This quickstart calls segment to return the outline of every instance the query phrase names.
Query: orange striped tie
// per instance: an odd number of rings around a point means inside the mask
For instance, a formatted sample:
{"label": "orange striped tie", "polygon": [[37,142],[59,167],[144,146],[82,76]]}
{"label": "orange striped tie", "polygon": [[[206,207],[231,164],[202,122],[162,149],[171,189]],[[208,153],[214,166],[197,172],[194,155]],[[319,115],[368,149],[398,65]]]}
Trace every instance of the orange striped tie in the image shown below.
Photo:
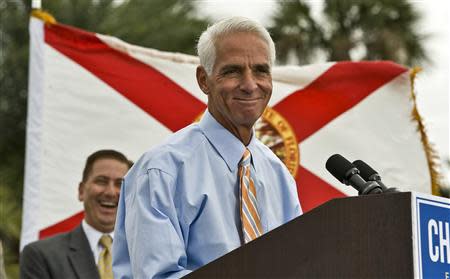
{"label": "orange striped tie", "polygon": [[256,188],[250,174],[250,167],[251,155],[250,151],[246,149],[242,158],[239,165],[240,193],[241,198],[240,209],[241,219],[243,232],[245,243],[247,243],[252,240],[260,236],[263,232],[262,228],[259,214],[257,208]]}

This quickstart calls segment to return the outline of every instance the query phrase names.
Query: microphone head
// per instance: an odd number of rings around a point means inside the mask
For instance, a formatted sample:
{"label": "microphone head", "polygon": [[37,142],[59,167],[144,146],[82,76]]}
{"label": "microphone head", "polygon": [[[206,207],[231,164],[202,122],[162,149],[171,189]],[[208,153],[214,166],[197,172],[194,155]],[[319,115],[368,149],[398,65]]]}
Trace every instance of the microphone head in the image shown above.
{"label": "microphone head", "polygon": [[363,161],[361,160],[357,160],[353,162],[353,164],[360,172],[361,177],[366,180],[374,180],[371,178],[379,178],[379,174],[376,171]]}
{"label": "microphone head", "polygon": [[356,168],[355,167],[350,161],[349,161],[339,154],[334,154],[327,160],[326,165],[325,164],[327,170],[337,179],[341,182],[345,184],[347,184],[347,180],[349,175],[349,171]]}

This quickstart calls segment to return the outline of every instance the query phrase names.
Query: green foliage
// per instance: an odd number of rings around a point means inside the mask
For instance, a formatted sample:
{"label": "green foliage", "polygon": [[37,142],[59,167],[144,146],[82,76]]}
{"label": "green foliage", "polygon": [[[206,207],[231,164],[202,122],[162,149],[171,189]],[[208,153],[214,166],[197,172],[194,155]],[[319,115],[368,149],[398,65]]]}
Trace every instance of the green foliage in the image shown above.
{"label": "green foliage", "polygon": [[[31,0],[0,0],[0,135],[0,238],[3,242],[6,271],[10,278],[18,278],[18,257],[22,208],[22,196],[24,169],[28,73],[28,63],[29,43],[28,26]],[[191,1],[165,0],[130,0],[121,2],[110,0],[42,0],[42,8],[53,15],[58,22],[94,32],[116,36],[128,42],[165,51],[174,51],[194,54],[195,50],[195,42],[200,33],[207,25],[206,19],[200,19],[195,16],[195,7]]]}
{"label": "green foliage", "polygon": [[324,54],[327,61],[357,60],[391,60],[403,65],[414,66],[422,62],[428,62],[423,43],[426,36],[418,32],[417,25],[421,21],[421,16],[407,0],[394,1],[390,0],[371,1],[335,0],[325,0],[321,19],[313,19],[307,1],[296,0],[279,2],[279,8],[273,18],[274,24],[271,30],[280,53],[279,60],[284,63],[293,53],[298,63],[306,63],[311,62],[311,54],[318,53]]}
{"label": "green foliage", "polygon": [[23,2],[0,0],[0,129],[1,133],[0,142],[0,238],[3,243],[5,266],[10,278],[18,278],[18,272],[17,259],[18,255],[21,214],[21,205],[23,177],[25,137],[27,83],[28,47],[28,34],[27,30],[28,8]]}
{"label": "green foliage", "polygon": [[195,54],[195,49],[196,41],[200,34],[207,27],[207,20],[199,19],[195,16],[195,7],[192,1],[164,0],[136,0],[126,2],[114,11],[114,15],[110,17],[103,26],[106,30],[111,30],[112,34],[130,43],[166,51],[187,53],[188,54]]}
{"label": "green foliage", "polygon": [[208,21],[197,17],[195,7],[192,1],[168,0],[128,0],[116,5],[114,0],[101,0],[97,1],[87,0],[43,0],[42,6],[60,22],[65,24],[75,26],[93,32],[115,36],[129,43],[165,51],[180,52],[191,54],[195,53],[196,40],[207,25]]}
{"label": "green foliage", "polygon": [[10,188],[6,187],[2,184],[0,184],[0,218],[1,222],[0,229],[0,239],[3,245],[4,253],[4,262],[6,266],[6,272],[9,276],[9,278],[18,278],[18,269],[17,252],[19,248],[19,239],[21,223],[21,207],[20,198],[18,203],[17,201],[17,192]]}
{"label": "green foliage", "polygon": [[84,29],[89,31],[102,33],[102,23],[110,17],[115,8],[113,4],[113,0],[100,0],[96,1],[88,0],[43,0],[42,3],[43,10],[48,12],[55,17],[58,22]]}
{"label": "green foliage", "polygon": [[300,63],[308,63],[313,61],[318,47],[322,45],[323,37],[323,32],[320,27],[311,16],[310,7],[305,2],[296,0],[298,1],[281,1],[273,18],[274,25],[270,30],[271,36],[276,44],[277,54],[277,58],[281,64],[284,64],[293,58],[293,55]]}

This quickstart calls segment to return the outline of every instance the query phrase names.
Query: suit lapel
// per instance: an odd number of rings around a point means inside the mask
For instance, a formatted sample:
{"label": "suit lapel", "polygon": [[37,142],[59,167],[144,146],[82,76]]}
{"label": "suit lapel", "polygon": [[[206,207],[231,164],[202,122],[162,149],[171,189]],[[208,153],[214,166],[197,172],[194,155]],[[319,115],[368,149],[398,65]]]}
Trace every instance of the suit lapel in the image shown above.
{"label": "suit lapel", "polygon": [[88,278],[99,279],[99,276],[92,251],[86,236],[80,224],[76,229],[72,231],[70,235],[69,252],[69,259],[79,279],[80,278]]}

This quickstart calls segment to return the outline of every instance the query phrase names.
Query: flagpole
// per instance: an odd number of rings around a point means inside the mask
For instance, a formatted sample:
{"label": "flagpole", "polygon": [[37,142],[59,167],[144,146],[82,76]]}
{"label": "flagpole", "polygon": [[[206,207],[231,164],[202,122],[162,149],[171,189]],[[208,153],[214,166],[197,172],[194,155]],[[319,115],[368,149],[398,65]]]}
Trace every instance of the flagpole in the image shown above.
{"label": "flagpole", "polygon": [[32,9],[41,9],[41,7],[42,1],[40,0],[31,0],[32,3],[31,4]]}

